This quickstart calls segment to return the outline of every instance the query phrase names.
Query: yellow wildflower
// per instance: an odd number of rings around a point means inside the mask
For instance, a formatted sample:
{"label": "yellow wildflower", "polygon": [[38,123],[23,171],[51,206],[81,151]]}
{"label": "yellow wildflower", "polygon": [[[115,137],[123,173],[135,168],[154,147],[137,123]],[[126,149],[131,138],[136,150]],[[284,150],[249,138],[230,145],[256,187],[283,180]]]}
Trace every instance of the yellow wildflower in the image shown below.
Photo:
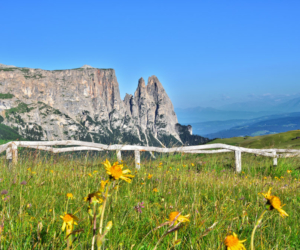
{"label": "yellow wildflower", "polygon": [[74,223],[75,225],[79,225],[75,222],[78,221],[78,218],[75,216],[71,214],[65,213],[65,215],[59,217],[63,219],[62,231],[66,231],[64,230],[67,229],[67,232],[68,234],[72,232],[74,227]]}
{"label": "yellow wildflower", "polygon": [[93,173],[97,173],[99,171],[95,170],[94,169]]}
{"label": "yellow wildflower", "polygon": [[146,183],[141,183],[141,185],[144,185]]}
{"label": "yellow wildflower", "polygon": [[175,222],[176,225],[178,222],[187,223],[185,222],[190,222],[190,220],[188,219],[190,216],[190,214],[183,216],[184,215],[179,215],[179,212],[175,211],[176,212],[171,212],[169,216],[169,221],[170,225],[175,219],[177,216],[177,218]]}
{"label": "yellow wildflower", "polygon": [[108,180],[104,181],[101,181],[100,187],[101,185],[100,190],[102,192],[103,192],[107,183],[110,181]]}
{"label": "yellow wildflower", "polygon": [[227,250],[246,250],[246,249],[242,243],[246,241],[247,240],[239,240],[236,234],[234,232],[233,235],[230,235],[225,238],[224,243],[227,248]]}
{"label": "yellow wildflower", "polygon": [[155,188],[154,187],[153,192],[158,192],[158,190],[159,189]]}
{"label": "yellow wildflower", "polygon": [[289,174],[293,172],[291,170],[287,170],[288,175]]}
{"label": "yellow wildflower", "polygon": [[192,163],[190,164],[194,167],[195,166],[194,163]]}
{"label": "yellow wildflower", "polygon": [[87,174],[91,177],[92,177],[92,174],[90,173]]}
{"label": "yellow wildflower", "polygon": [[151,179],[153,176],[154,175],[148,174],[148,179]]}
{"label": "yellow wildflower", "polygon": [[115,180],[121,179],[129,183],[133,180],[129,178],[133,178],[134,176],[130,174],[131,172],[129,169],[123,170],[123,164],[118,164],[120,163],[116,162],[111,166],[110,162],[106,159],[106,160],[107,161],[103,162],[103,166],[104,165],[107,172],[107,173],[110,177],[111,178]]}
{"label": "yellow wildflower", "polygon": [[68,199],[74,199],[74,197],[72,193],[67,193],[67,195],[66,195]]}
{"label": "yellow wildflower", "polygon": [[266,193],[262,193],[263,196],[268,200],[267,204],[270,205],[270,210],[276,209],[280,214],[280,216],[284,218],[285,216],[289,216],[288,215],[282,208],[280,199],[276,196],[271,195],[271,192],[272,188],[269,188],[268,192]]}

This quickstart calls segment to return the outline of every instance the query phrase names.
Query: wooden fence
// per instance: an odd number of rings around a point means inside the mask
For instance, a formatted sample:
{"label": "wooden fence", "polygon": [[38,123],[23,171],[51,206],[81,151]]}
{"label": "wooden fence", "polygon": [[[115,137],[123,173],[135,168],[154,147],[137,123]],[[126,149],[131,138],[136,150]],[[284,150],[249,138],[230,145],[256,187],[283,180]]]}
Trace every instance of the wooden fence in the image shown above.
{"label": "wooden fence", "polygon": [[[111,150],[116,151],[118,161],[122,160],[121,151],[135,151],[135,166],[138,170],[140,167],[140,152],[144,151],[166,153],[183,153],[198,154],[202,153],[209,154],[214,153],[235,152],[235,168],[238,173],[242,171],[242,153],[251,153],[264,156],[271,157],[273,158],[273,165],[276,166],[278,157],[279,158],[295,157],[300,156],[300,150],[290,149],[252,149],[228,145],[219,143],[194,146],[186,146],[170,148],[164,148],[133,145],[107,145],[96,143],[71,140],[67,140],[63,141],[13,141],[0,146],[0,153],[6,150],[6,159],[11,160],[15,165],[18,160],[18,147],[22,147],[48,151],[54,153],[81,151],[87,150],[100,151],[106,151]],[[59,148],[55,148],[52,146],[69,146],[71,147]]]}

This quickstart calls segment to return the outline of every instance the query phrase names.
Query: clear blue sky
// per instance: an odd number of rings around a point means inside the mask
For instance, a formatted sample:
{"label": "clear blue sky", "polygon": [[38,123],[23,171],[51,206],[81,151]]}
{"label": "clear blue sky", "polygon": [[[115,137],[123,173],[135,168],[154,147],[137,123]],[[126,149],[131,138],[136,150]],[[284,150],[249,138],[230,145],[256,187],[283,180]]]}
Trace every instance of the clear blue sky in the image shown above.
{"label": "clear blue sky", "polygon": [[189,107],[209,104],[214,99],[216,103],[223,98],[234,100],[249,95],[300,93],[300,0],[267,0],[187,1],[168,0],[150,1],[112,1],[91,0],[79,1],[74,0],[50,1],[16,1],[0,1],[0,63],[44,69],[56,69],[75,68],[87,64],[96,68],[115,68],[123,99],[125,93],[134,93],[139,78],[155,75],[159,78],[176,107]]}

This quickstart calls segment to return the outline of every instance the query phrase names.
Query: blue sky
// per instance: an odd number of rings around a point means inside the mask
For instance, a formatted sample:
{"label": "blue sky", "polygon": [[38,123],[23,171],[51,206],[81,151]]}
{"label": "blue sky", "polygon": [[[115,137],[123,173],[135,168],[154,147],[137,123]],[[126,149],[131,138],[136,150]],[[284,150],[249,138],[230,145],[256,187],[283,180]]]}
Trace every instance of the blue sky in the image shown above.
{"label": "blue sky", "polygon": [[55,69],[76,68],[86,64],[101,68],[115,68],[122,98],[128,93],[134,94],[139,78],[155,75],[160,79],[175,107],[209,106],[243,100],[252,96],[292,94],[299,93],[300,81],[300,1],[265,0],[191,1],[123,1],[78,1],[74,0],[52,1],[0,1],[0,63],[44,69]]}

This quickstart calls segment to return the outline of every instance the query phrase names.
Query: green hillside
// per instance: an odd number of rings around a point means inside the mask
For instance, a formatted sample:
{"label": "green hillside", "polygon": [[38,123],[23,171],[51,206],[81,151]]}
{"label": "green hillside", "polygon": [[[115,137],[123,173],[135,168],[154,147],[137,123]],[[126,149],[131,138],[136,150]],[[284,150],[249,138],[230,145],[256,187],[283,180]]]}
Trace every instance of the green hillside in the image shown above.
{"label": "green hillside", "polygon": [[15,130],[3,124],[0,124],[0,144],[4,144],[10,141],[19,140],[24,140]]}
{"label": "green hillside", "polygon": [[[247,136],[248,137],[235,137],[223,139],[216,139],[210,142],[209,143],[209,144],[216,143],[222,143],[231,145],[244,147],[249,148],[289,148],[296,149],[300,148],[300,134],[300,130],[295,130],[291,131],[285,132],[282,133],[251,137]],[[299,137],[298,139],[295,138]]]}

